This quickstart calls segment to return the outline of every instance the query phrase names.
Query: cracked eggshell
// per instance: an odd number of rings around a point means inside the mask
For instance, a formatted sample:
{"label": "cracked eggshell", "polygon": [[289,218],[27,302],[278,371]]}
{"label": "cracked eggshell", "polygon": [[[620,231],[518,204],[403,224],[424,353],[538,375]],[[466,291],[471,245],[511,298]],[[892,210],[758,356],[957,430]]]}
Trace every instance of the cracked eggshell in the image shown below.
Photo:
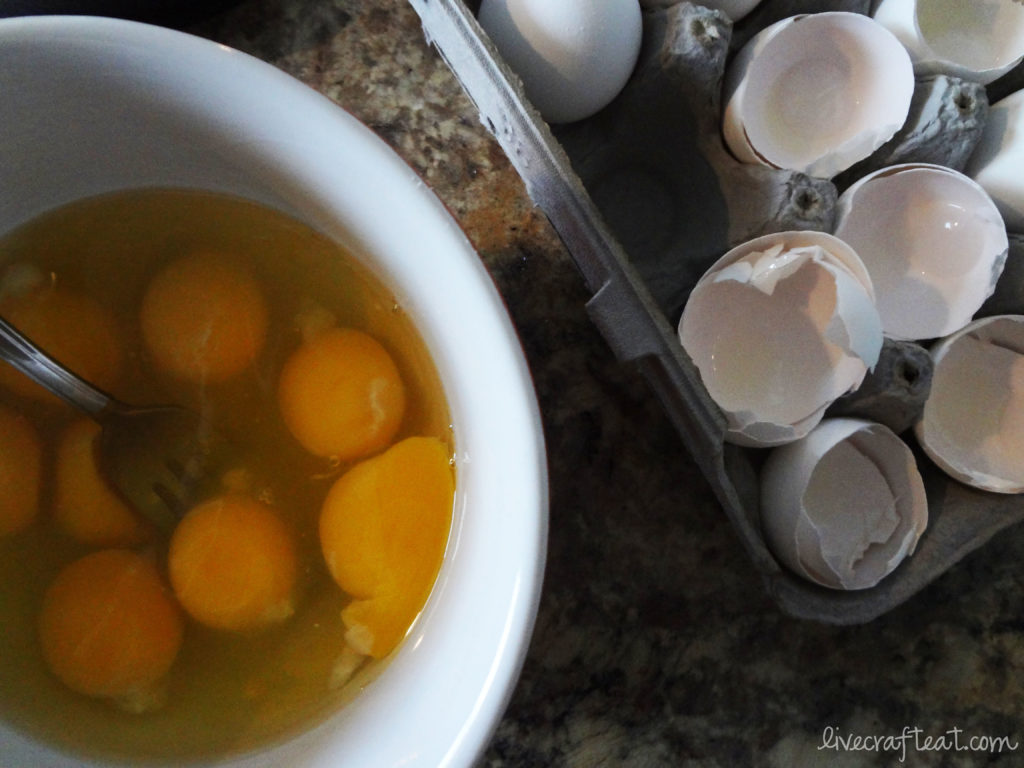
{"label": "cracked eggshell", "polygon": [[870,277],[854,250],[837,238],[821,232],[799,231],[767,235],[744,243],[725,254],[700,278],[685,306],[678,328],[680,341],[698,369],[708,393],[725,413],[728,425],[726,441],[747,446],[775,446],[803,437],[820,421],[827,406],[838,397],[856,388],[877,360],[882,344],[881,322],[874,304]]}
{"label": "cracked eggshell", "polygon": [[767,544],[778,559],[796,573],[823,586],[835,589],[855,590],[873,587],[912,553],[928,522],[927,496],[911,449],[886,426],[858,419],[832,418],[824,420],[803,439],[772,451],[761,470],[761,521]]}
{"label": "cracked eggshell", "polygon": [[1006,228],[999,212],[989,195],[968,176],[943,166],[923,164],[904,164],[882,169],[859,180],[839,198],[835,234],[854,248],[870,273],[886,336],[906,340],[932,339],[948,335],[967,324],[993,291],[1005,263],[1008,247]]}
{"label": "cracked eggshell", "polygon": [[512,70],[521,78],[527,97],[547,121],[553,123],[573,122],[592,115],[612,101],[625,85],[637,61],[642,39],[642,16],[638,0],[483,0],[477,19]]}
{"label": "cracked eggshell", "polygon": [[1021,493],[1024,489],[1024,315],[1001,315],[978,320],[936,344],[932,351],[935,365],[931,391],[921,419],[915,427],[916,437],[928,456],[944,471],[957,480],[983,490],[1001,493]]}
{"label": "cracked eggshell", "polygon": [[965,168],[965,173],[975,179],[993,199],[1000,211],[1008,228],[1014,233],[1024,233],[1024,175],[1021,171],[1024,166],[1024,89],[1011,94],[991,105],[988,117],[978,143]]}
{"label": "cracked eggshell", "polygon": [[736,56],[726,75],[723,123],[725,143],[740,161],[800,171],[812,176],[830,178],[863,159],[891,138],[906,121],[914,88],[914,77],[908,52],[889,31],[865,15],[843,12],[826,12],[789,17],[766,28],[751,39]]}
{"label": "cracked eggshell", "polygon": [[882,0],[872,17],[892,32],[910,52],[916,73],[924,75],[946,73],[986,85],[1014,67],[1024,55],[1024,7],[1016,0]]}

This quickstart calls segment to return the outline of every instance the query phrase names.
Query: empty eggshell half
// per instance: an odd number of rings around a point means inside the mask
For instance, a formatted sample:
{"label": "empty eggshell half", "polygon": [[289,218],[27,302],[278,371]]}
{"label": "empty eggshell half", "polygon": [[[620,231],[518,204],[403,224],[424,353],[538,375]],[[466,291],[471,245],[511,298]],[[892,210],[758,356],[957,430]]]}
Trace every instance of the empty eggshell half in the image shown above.
{"label": "empty eggshell half", "polygon": [[773,24],[753,37],[738,53],[726,73],[723,124],[723,134],[728,147],[740,161],[801,171],[815,177],[830,178],[863,159],[892,137],[907,118],[914,87],[914,76],[908,52],[889,31],[865,15],[842,12],[824,12],[791,17]]}
{"label": "empty eggshell half", "polygon": [[1002,493],[1024,492],[1024,315],[1001,315],[978,320],[936,344],[932,351],[935,364],[931,391],[921,419],[915,427],[917,439],[930,458],[949,475],[962,482],[984,490]]}
{"label": "empty eggshell half", "polygon": [[870,273],[885,334],[893,338],[910,341],[943,337],[965,326],[994,290],[1009,250],[1006,228],[995,204],[980,186],[962,173],[937,165],[905,164],[882,169],[859,180],[839,198],[835,234],[854,248]]}
{"label": "empty eggshell half", "polygon": [[728,426],[726,440],[745,446],[773,446],[796,440],[809,432],[821,419],[825,408],[840,396],[856,388],[878,358],[882,343],[881,322],[874,304],[870,277],[854,250],[835,237],[821,232],[802,231],[777,233],[757,238],[730,250],[708,270],[693,289],[677,328],[681,343],[694,362],[710,395],[725,413]]}
{"label": "empty eggshell half", "polygon": [[1019,90],[1001,99],[992,105],[979,141],[965,168],[965,173],[975,179],[993,199],[1000,211],[1008,228],[1014,233],[1024,233],[1024,175],[1021,171],[1024,166],[1024,90]]}
{"label": "empty eggshell half", "polygon": [[909,51],[918,75],[945,73],[984,84],[990,83],[1018,63],[1024,53],[1024,6],[1016,0],[883,0],[873,14],[874,19],[891,31]]}
{"label": "empty eggshell half", "polygon": [[913,551],[928,522],[927,496],[911,450],[888,427],[859,419],[827,418],[803,439],[770,452],[761,474],[761,519],[766,541],[778,559],[796,573],[828,588],[852,590],[871,588],[891,572]]}

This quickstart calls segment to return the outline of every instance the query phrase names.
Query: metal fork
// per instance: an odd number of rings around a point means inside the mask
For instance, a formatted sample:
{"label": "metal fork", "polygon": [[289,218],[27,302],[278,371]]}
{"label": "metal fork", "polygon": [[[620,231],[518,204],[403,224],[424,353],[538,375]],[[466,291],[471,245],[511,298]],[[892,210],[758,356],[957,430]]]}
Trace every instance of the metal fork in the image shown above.
{"label": "metal fork", "polygon": [[168,534],[204,489],[218,479],[217,471],[226,467],[233,451],[226,439],[215,431],[207,420],[189,409],[172,405],[141,407],[122,402],[79,377],[46,353],[6,320],[0,316],[0,357],[39,384],[95,420],[102,428],[96,445],[98,466],[113,487],[135,510]]}

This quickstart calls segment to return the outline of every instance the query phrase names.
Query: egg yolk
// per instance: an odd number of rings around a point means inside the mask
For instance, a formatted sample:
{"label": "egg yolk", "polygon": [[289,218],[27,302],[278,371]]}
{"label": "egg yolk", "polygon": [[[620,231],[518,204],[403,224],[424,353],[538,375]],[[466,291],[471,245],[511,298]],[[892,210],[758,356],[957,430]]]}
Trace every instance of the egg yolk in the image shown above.
{"label": "egg yolk", "polygon": [[[54,285],[45,285],[4,299],[0,306],[0,314],[44,350],[82,378],[107,391],[111,391],[120,376],[123,360],[120,333],[113,315],[101,305],[91,298]],[[60,402],[58,398],[9,365],[1,365],[0,370],[0,384],[19,395],[54,404]]]}
{"label": "egg yolk", "polygon": [[357,464],[336,481],[325,499],[318,527],[324,559],[335,582],[355,598],[342,612],[349,643],[358,650],[380,659],[396,648],[428,597],[442,560],[450,526],[454,494],[454,477],[446,444],[434,437],[411,437],[396,444],[382,454]]}
{"label": "egg yolk", "polygon": [[45,594],[39,619],[39,635],[44,658],[55,675],[70,688],[86,695],[121,699],[138,695],[162,680],[174,662],[182,641],[183,623],[180,612],[162,581],[155,566],[149,559],[128,550],[109,549],[92,553],[72,563],[59,573]]}
{"label": "egg yolk", "polygon": [[4,489],[0,497],[0,535],[13,534],[29,526],[38,513],[41,476],[41,443],[34,427],[24,416],[11,409],[0,406],[0,488]]}
{"label": "egg yolk", "polygon": [[100,431],[99,425],[88,419],[80,419],[72,423],[63,434],[56,453],[56,473],[53,508],[53,520],[56,527],[63,532],[84,543],[101,546],[132,546],[147,539],[148,529],[136,514],[111,488],[98,469],[95,443]]}
{"label": "egg yolk", "polygon": [[220,383],[232,378],[252,363],[262,350],[267,332],[268,314],[264,298],[256,282],[249,274],[214,254],[196,253],[173,262],[156,275],[148,287],[141,305],[140,316],[143,339],[156,367],[177,378],[196,383]]}
{"label": "egg yolk", "polygon": [[387,350],[371,336],[353,329],[329,328],[304,341],[286,362],[279,381],[278,400],[283,420],[293,435],[305,449],[317,456],[334,457],[344,461],[360,458],[383,449],[389,444],[400,426],[405,409],[405,389],[396,365]]}
{"label": "egg yolk", "polygon": [[212,628],[240,631],[258,628],[287,619],[294,611],[293,594],[298,572],[297,553],[290,531],[271,509],[254,499],[241,494],[229,493],[199,504],[182,519],[171,538],[168,561],[171,583],[181,606],[196,620]]}

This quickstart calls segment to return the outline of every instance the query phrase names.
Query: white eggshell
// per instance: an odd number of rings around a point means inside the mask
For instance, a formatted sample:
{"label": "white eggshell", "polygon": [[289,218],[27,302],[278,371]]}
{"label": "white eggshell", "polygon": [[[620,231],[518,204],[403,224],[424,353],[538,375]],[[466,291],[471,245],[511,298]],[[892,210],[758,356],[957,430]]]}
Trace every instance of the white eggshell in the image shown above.
{"label": "white eggshell", "polygon": [[639,53],[642,34],[641,12],[638,0],[483,0],[477,18],[512,70],[521,78],[527,97],[547,121],[554,123],[572,122],[592,115],[611,102],[624,86],[633,70]]}
{"label": "white eggshell", "polygon": [[891,31],[910,52],[916,73],[923,75],[945,73],[984,84],[990,83],[1016,65],[1024,55],[1024,6],[1014,0],[883,0],[873,15],[874,19]]}
{"label": "white eggshell", "polygon": [[852,590],[870,588],[890,573],[913,551],[928,522],[926,491],[910,449],[887,427],[860,419],[825,419],[803,439],[772,451],[761,470],[761,521],[767,544],[779,560],[798,574],[828,588]]}
{"label": "white eggshell", "polygon": [[906,50],[889,31],[865,15],[842,12],[826,12],[785,18],[757,34],[740,50],[727,71],[724,93],[723,135],[730,150],[741,161],[801,171],[816,177],[830,178],[865,157],[891,138],[906,120],[914,87],[912,65]]}
{"label": "white eggshell", "polygon": [[993,199],[1000,211],[1008,228],[1013,232],[1024,233],[1024,175],[1021,171],[1024,166],[1024,91],[1017,91],[992,104],[980,140],[965,169],[965,173],[975,179]]}
{"label": "white eggshell", "polygon": [[802,437],[820,421],[826,407],[838,397],[856,388],[877,360],[882,344],[881,322],[874,305],[870,278],[855,252],[848,245],[826,233],[805,231],[778,233],[757,238],[730,250],[707,271],[693,290],[680,319],[678,331],[682,345],[693,360],[712,399],[721,407],[728,421],[727,441],[746,446],[776,446]]}
{"label": "white eggshell", "polygon": [[905,164],[882,169],[858,181],[839,197],[835,234],[853,247],[870,273],[886,336],[909,341],[943,337],[966,325],[994,290],[1008,253],[1008,240],[1002,216],[988,194],[966,175],[939,165]]}
{"label": "white eggshell", "polygon": [[984,490],[1002,493],[1024,492],[1024,315],[1001,315],[978,320],[938,343],[932,350],[935,365],[930,393],[921,419],[915,427],[915,434],[925,451],[939,467],[957,480]]}

